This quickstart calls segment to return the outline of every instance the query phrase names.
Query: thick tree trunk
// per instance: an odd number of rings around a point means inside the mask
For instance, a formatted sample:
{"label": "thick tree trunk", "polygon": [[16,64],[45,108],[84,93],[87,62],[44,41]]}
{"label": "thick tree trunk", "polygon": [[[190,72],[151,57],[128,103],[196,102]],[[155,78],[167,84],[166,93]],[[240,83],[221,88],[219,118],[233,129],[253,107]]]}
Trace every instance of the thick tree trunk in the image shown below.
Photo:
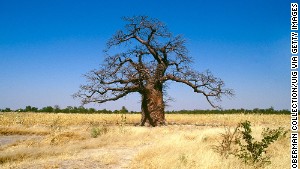
{"label": "thick tree trunk", "polygon": [[141,91],[142,99],[142,105],[141,103],[142,114],[141,125],[143,126],[145,125],[150,126],[154,126],[152,127],[158,126],[165,125],[165,120],[164,105],[162,88],[161,86],[157,87],[153,87],[151,86],[153,85],[149,86],[142,92]]}

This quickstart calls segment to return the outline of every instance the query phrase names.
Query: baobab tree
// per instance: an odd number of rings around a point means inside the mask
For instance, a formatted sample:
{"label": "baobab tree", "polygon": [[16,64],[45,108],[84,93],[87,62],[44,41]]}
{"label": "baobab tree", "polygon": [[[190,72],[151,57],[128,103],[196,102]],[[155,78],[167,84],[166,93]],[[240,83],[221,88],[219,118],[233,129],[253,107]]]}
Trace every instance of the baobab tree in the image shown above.
{"label": "baobab tree", "polygon": [[80,90],[74,94],[74,98],[80,98],[83,104],[92,103],[103,103],[109,101],[114,101],[124,97],[131,93],[138,92],[141,96],[141,125],[146,125],[156,126],[165,124],[165,116],[164,87],[167,81],[182,83],[192,88],[194,92],[202,94],[211,106],[215,108],[220,107],[212,100],[219,101],[223,95],[232,96],[234,91],[224,88],[224,82],[220,79],[212,75],[211,71],[207,71],[201,73],[191,69],[191,65],[192,61],[190,56],[188,56],[188,51],[185,45],[186,42],[182,36],[174,36],[168,30],[165,24],[156,19],[150,18],[146,16],[136,16],[123,18],[126,24],[123,30],[120,30],[108,40],[106,49],[104,50],[105,56],[104,64],[101,65],[99,69],[93,70],[86,74],[87,84],[80,86]]}

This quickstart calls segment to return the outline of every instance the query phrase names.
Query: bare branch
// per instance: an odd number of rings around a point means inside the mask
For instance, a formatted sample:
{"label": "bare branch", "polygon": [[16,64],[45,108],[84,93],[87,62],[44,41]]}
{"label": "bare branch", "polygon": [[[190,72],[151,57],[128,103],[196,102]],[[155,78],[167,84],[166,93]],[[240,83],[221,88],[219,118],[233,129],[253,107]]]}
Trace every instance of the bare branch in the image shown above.
{"label": "bare branch", "polygon": [[189,72],[182,73],[180,77],[169,74],[165,75],[162,79],[163,81],[167,81],[169,80],[185,84],[191,87],[194,91],[194,92],[203,94],[206,98],[210,105],[215,108],[221,108],[212,102],[210,98],[212,98],[218,101],[221,101],[221,96],[225,95],[228,96],[232,96],[234,95],[232,90],[230,89],[224,89],[224,82],[221,80],[215,77],[208,71],[204,73],[198,73],[191,71],[187,71]]}
{"label": "bare branch", "polygon": [[[141,93],[147,88],[156,87],[160,89],[164,86],[166,81],[172,81],[182,83],[192,88],[194,92],[203,94],[211,106],[217,108],[212,99],[220,101],[222,96],[233,96],[233,90],[224,88],[225,84],[221,79],[215,77],[208,71],[201,73],[190,69],[190,65],[193,59],[188,55],[188,51],[185,45],[187,41],[181,36],[173,36],[168,30],[165,24],[155,19],[150,18],[146,16],[136,16],[134,17],[127,17],[123,18],[127,24],[125,26],[123,30],[118,31],[108,40],[105,52],[106,57],[103,64],[98,70],[94,70],[85,75],[88,84],[81,86],[79,92],[73,95],[81,99],[84,104],[92,102],[102,103],[108,101],[113,101],[124,97],[130,93],[137,92]],[[116,48],[118,50],[117,54],[110,54],[111,51],[115,52]]]}

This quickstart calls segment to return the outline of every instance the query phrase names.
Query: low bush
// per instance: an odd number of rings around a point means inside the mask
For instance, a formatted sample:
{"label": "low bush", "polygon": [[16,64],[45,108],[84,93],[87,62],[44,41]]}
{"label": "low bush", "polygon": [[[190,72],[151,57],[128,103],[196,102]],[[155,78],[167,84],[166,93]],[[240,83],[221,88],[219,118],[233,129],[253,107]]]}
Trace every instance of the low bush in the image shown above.
{"label": "low bush", "polygon": [[97,138],[97,137],[102,135],[108,133],[108,131],[109,131],[107,126],[103,126],[99,127],[93,127],[91,130],[91,137],[93,138]]}
{"label": "low bush", "polygon": [[251,124],[249,121],[245,121],[238,124],[233,131],[229,128],[225,128],[225,133],[221,133],[222,141],[218,143],[220,144],[213,147],[213,149],[223,157],[227,158],[232,155],[242,160],[245,164],[252,165],[255,167],[262,167],[267,165],[271,163],[270,158],[266,150],[269,146],[271,144],[277,140],[281,138],[286,137],[287,131],[282,127],[275,129],[265,128],[261,134],[262,138],[261,141],[256,141],[252,135]]}

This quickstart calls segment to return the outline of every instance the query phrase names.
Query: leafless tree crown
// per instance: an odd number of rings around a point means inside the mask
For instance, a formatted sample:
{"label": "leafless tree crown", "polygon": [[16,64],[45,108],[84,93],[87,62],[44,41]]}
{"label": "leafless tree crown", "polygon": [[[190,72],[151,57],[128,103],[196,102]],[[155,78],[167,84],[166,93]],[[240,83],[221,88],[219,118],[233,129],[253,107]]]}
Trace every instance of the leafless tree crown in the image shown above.
{"label": "leafless tree crown", "polygon": [[[73,96],[81,98],[83,105],[92,102],[102,103],[119,99],[131,93],[136,92],[142,93],[149,85],[162,85],[168,81],[172,81],[182,83],[192,88],[194,92],[203,94],[212,107],[219,108],[212,100],[220,100],[223,95],[233,96],[233,90],[224,88],[224,83],[221,79],[214,77],[210,71],[206,71],[201,73],[191,69],[191,57],[188,56],[188,51],[185,45],[185,39],[181,36],[173,36],[168,30],[165,24],[155,19],[150,18],[146,16],[138,16],[124,19],[127,23],[123,30],[118,31],[107,43],[107,47],[104,51],[106,57],[102,66],[97,70],[93,70],[85,75],[88,81],[87,85],[82,85],[79,92]],[[118,54],[109,54],[115,52]]]}

